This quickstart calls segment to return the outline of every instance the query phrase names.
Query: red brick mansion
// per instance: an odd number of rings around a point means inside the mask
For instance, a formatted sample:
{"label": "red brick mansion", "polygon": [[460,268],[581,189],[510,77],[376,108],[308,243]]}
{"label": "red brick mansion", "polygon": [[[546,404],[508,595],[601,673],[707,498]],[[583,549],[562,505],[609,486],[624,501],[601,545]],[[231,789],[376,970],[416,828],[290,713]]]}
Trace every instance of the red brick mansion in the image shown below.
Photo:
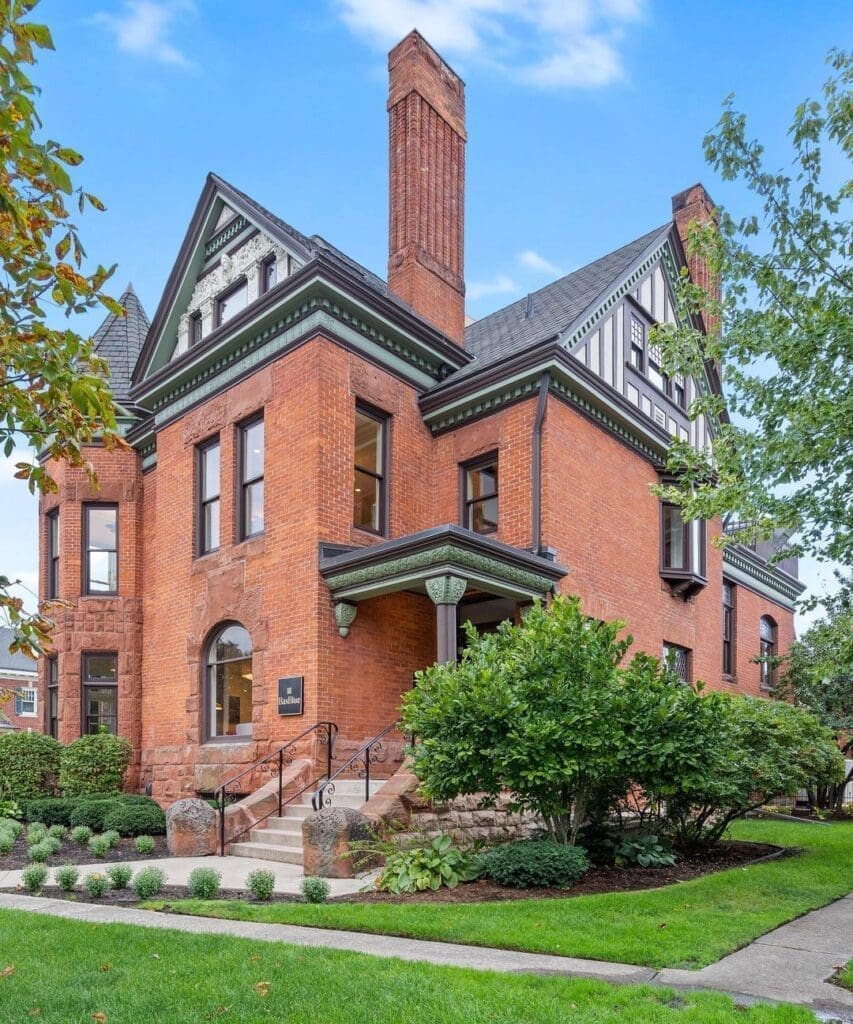
{"label": "red brick mansion", "polygon": [[[465,322],[463,260],[465,127],[463,83],[416,32],[390,54],[390,232],[387,280],[382,280],[317,235],[305,235],[216,175],[208,176],[151,323],[131,289],[121,298],[128,315],[108,318],[97,333],[98,351],[108,360],[129,452],[90,451],[101,485],[93,492],[80,472],[54,466],[59,491],[41,499],[41,597],[62,597],[54,651],[39,670],[45,727],[64,742],[102,726],[128,737],[134,750],[133,782],[167,805],[179,797],[210,793],[225,779],[321,720],[337,724],[339,760],[396,720],[399,700],[418,668],[458,656],[463,621],[487,629],[556,591],[578,594],[588,615],[626,620],[637,649],[671,653],[682,676],[748,695],[772,690],[772,670],[758,655],[784,652],[793,637],[793,604],[802,589],[794,564],[768,565],[769,551],[712,545],[723,524],[686,521],[651,493],[674,435],[706,447],[715,427],[686,413],[697,390],[721,388],[713,364],[700,380],[664,376],[650,330],[677,317],[672,285],[684,264],[687,224],[713,216],[713,204],[701,184],[679,193],[649,233],[476,322]],[[689,270],[700,283],[708,278],[695,263]]]}

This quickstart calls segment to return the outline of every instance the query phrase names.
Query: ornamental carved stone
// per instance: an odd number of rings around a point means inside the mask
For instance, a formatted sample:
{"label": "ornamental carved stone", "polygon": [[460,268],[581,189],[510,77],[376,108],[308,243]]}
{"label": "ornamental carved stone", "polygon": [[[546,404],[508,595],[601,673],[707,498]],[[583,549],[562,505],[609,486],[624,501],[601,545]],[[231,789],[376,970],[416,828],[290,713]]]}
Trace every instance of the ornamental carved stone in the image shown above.
{"label": "ornamental carved stone", "polygon": [[339,601],[334,604],[334,612],[336,624],[340,635],[345,638],[348,635],[350,627],[355,619],[357,612],[357,605],[349,602]]}
{"label": "ornamental carved stone", "polygon": [[426,591],[435,605],[457,605],[465,592],[468,581],[464,578],[448,574],[425,580]]}

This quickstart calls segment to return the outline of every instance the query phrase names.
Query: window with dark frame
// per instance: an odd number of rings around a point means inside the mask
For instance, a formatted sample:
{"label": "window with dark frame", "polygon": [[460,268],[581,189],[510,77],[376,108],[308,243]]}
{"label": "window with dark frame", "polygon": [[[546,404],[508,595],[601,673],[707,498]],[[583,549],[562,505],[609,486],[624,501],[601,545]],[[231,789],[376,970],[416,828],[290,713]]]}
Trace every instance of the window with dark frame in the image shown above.
{"label": "window with dark frame", "polygon": [[496,532],[498,524],[498,461],[497,452],[463,464],[461,468],[463,475],[463,525],[468,529],[481,534],[488,534]]}
{"label": "window with dark frame", "polygon": [[760,620],[759,628],[760,638],[759,661],[760,679],[760,687],[763,691],[772,692],[776,685],[776,666],[774,660],[776,656],[777,642],[777,624],[770,616],[763,616]]}
{"label": "window with dark frame", "polygon": [[262,413],[245,422],[239,426],[239,523],[238,536],[241,541],[260,534],[264,531],[264,421]]}
{"label": "window with dark frame", "polygon": [[252,710],[253,688],[252,645],[250,633],[238,623],[227,623],[218,628],[208,642],[206,662],[205,717],[203,732],[206,740],[250,738],[252,734]]}
{"label": "window with dark frame", "polygon": [[216,301],[216,322],[217,326],[224,324],[247,306],[248,302],[248,282],[244,279],[218,297]]}
{"label": "window with dark frame", "polygon": [[270,254],[260,263],[260,274],[259,289],[261,294],[268,292],[277,282],[277,262],[274,254]]}
{"label": "window with dark frame", "polygon": [[55,655],[47,658],[46,687],[46,718],[45,727],[46,733],[54,739],[58,739],[58,660]]}
{"label": "window with dark frame", "polygon": [[664,641],[663,648],[663,660],[666,665],[679,679],[682,683],[689,684],[691,680],[691,649]]}
{"label": "window with dark frame", "polygon": [[386,528],[386,471],[388,418],[382,414],[359,404],[356,408],[354,446],[353,522],[355,527],[384,535]]}
{"label": "window with dark frame", "polygon": [[735,604],[735,589],[733,584],[723,580],[722,589],[722,610],[723,614],[722,629],[722,672],[725,676],[734,677],[735,673],[734,650]]}
{"label": "window with dark frame", "polygon": [[637,317],[631,314],[630,331],[630,359],[631,365],[641,373],[644,371],[645,345],[645,337],[646,331],[645,324]]}
{"label": "window with dark frame", "polygon": [[88,504],[83,506],[84,524],[84,594],[89,595],[115,595],[118,591],[118,505]]}
{"label": "window with dark frame", "polygon": [[684,519],[681,508],[675,505],[664,503],[662,507],[662,569],[667,570],[675,570],[687,572],[691,569],[691,563],[690,524]]}
{"label": "window with dark frame", "polygon": [[666,392],[667,390],[667,379],[662,370],[662,347],[658,344],[650,344],[648,347],[648,364],[647,375],[650,382],[660,390]]}
{"label": "window with dark frame", "polygon": [[117,654],[113,652],[106,653],[100,652],[83,654],[82,719],[82,734],[96,734],[104,729],[113,735],[117,734]]}
{"label": "window with dark frame", "polygon": [[198,497],[197,516],[197,553],[202,555],[218,549],[220,542],[220,443],[218,436],[197,447],[197,493]]}
{"label": "window with dark frame", "polygon": [[202,341],[203,333],[203,322],[201,312],[195,312],[190,317],[190,322],[189,343],[190,347],[196,345]]}
{"label": "window with dark frame", "polygon": [[676,374],[669,382],[669,394],[675,404],[679,406],[682,410],[686,410],[686,389],[684,377],[680,374]]}
{"label": "window with dark frame", "polygon": [[46,514],[47,552],[47,568],[46,597],[49,599],[58,597],[59,590],[60,552],[59,521],[59,509],[55,508]]}

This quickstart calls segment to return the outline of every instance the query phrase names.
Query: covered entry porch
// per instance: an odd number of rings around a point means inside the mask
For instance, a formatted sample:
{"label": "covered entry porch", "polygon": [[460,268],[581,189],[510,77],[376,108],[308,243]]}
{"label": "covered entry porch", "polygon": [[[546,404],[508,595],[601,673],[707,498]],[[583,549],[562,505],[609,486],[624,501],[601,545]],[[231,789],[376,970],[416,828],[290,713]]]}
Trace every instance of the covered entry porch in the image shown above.
{"label": "covered entry porch", "polygon": [[445,525],[367,547],[353,549],[331,544],[321,544],[319,569],[331,593],[336,623],[342,637],[357,627],[358,604],[385,594],[404,592],[428,595],[434,607],[436,627],[436,661],[444,663],[458,659],[460,624],[470,619],[478,628],[490,628],[503,618],[514,618],[520,607],[553,593],[557,582],[567,573],[567,569],[530,551],[510,546],[452,524]]}

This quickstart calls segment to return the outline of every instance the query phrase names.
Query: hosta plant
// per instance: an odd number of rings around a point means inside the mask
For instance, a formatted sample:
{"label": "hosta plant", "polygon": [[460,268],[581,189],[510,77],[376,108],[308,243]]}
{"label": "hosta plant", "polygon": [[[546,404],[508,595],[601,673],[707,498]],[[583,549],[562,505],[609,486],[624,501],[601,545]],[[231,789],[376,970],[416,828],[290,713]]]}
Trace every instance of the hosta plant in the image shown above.
{"label": "hosta plant", "polygon": [[376,883],[378,889],[395,893],[436,890],[444,886],[454,888],[461,882],[473,881],[480,875],[482,868],[482,858],[472,853],[453,847],[450,836],[439,835],[426,845],[402,850],[387,857],[385,866]]}
{"label": "hosta plant", "polygon": [[676,858],[669,843],[654,835],[646,834],[637,835],[623,835],[617,845],[615,851],[615,862],[617,866],[636,865],[643,867],[654,867],[673,866],[676,862]]}

